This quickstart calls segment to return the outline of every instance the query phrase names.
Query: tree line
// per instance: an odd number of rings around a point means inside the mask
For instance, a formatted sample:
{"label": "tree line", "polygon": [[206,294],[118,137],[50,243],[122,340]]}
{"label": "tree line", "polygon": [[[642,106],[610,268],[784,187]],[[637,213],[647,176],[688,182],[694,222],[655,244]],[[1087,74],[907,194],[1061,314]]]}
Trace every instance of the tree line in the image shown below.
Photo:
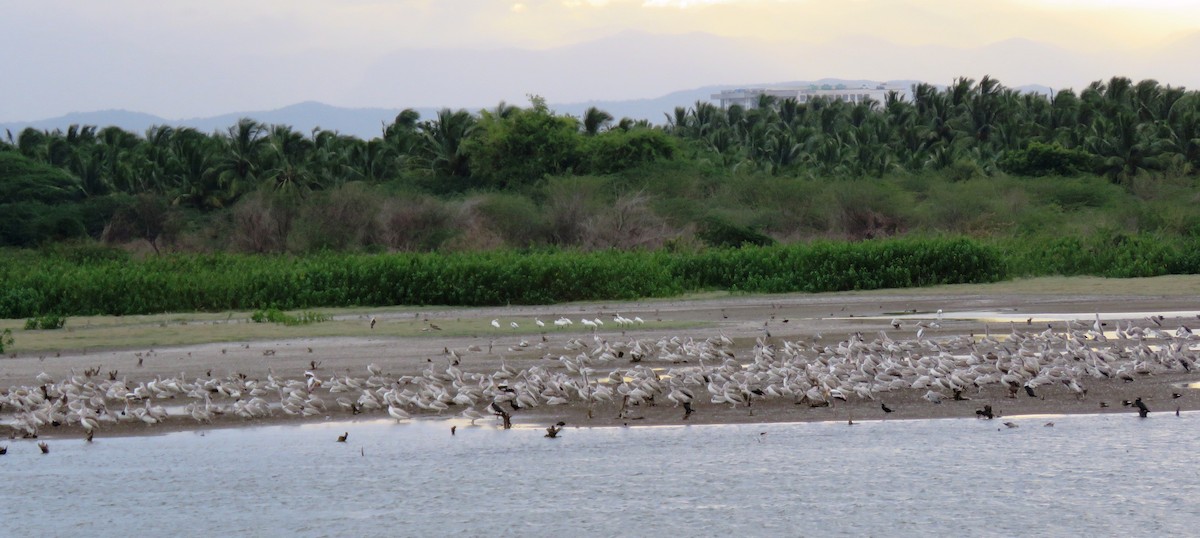
{"label": "tree line", "polygon": [[[1002,177],[1094,176],[1133,194],[1140,179],[1193,183],[1200,163],[1200,93],[1120,76],[1048,95],[1021,93],[987,77],[957,79],[945,89],[917,83],[908,99],[893,91],[884,101],[849,102],[820,98],[804,103],[762,95],[755,107],[719,107],[703,101],[665,113],[664,124],[616,118],[594,107],[580,117],[556,114],[537,96],[525,108],[506,104],[475,112],[444,109],[428,120],[406,109],[369,141],[317,128],[309,133],[244,118],[224,131],[208,133],[185,127],[155,126],[140,134],[114,127],[72,126],[64,131],[23,130],[0,141],[0,210],[12,217],[0,226],[0,244],[28,246],[72,238],[145,239],[153,248],[187,230],[211,237],[237,235],[240,251],[374,247],[389,250],[429,250],[444,246],[449,237],[488,229],[500,239],[460,247],[542,244],[593,247],[659,246],[671,237],[689,233],[708,242],[765,242],[796,237],[751,214],[755,200],[743,200],[741,209],[711,199],[737,190],[739,183],[768,182],[774,189],[846,181],[880,184],[930,174],[952,181]],[[840,220],[867,220],[854,225],[807,224],[810,234],[867,235],[903,231],[884,210],[869,207],[864,215],[840,215]],[[346,231],[336,229],[363,215],[370,208],[370,222]],[[833,185],[810,199],[846,196]]]}

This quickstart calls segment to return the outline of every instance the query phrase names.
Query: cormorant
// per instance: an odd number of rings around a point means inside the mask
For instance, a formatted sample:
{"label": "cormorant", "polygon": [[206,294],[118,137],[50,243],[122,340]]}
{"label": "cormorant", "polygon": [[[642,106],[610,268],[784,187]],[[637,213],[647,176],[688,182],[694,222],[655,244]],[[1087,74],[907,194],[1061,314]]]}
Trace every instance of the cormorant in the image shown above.
{"label": "cormorant", "polygon": [[990,420],[995,418],[991,405],[985,405],[983,409],[976,410],[976,415]]}
{"label": "cormorant", "polygon": [[1150,411],[1146,405],[1145,405],[1140,397],[1135,399],[1134,404],[1139,410],[1139,417],[1143,418],[1147,417]]}
{"label": "cormorant", "polygon": [[884,413],[892,413],[894,410],[886,405],[886,404],[881,402],[881,407]]}

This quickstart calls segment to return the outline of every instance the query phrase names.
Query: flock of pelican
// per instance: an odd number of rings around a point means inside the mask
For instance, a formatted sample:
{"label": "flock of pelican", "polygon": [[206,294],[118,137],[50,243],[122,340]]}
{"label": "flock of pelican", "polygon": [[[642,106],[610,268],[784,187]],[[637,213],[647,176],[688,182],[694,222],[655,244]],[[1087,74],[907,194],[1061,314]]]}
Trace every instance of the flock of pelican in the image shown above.
{"label": "flock of pelican", "polygon": [[1116,330],[1106,334],[1098,318],[1092,325],[1069,321],[1032,331],[1020,331],[1016,325],[1006,334],[926,336],[922,322],[912,338],[900,338],[881,331],[871,339],[859,332],[836,344],[768,337],[746,338],[741,347],[721,333],[707,338],[681,337],[642,338],[614,334],[564,335],[562,344],[549,345],[546,335],[536,348],[541,357],[522,369],[501,358],[499,369],[489,373],[464,371],[459,362],[465,351],[445,349],[445,357],[430,361],[418,375],[391,375],[373,363],[360,375],[321,375],[316,368],[290,380],[270,373],[263,380],[236,373],[223,377],[161,377],[136,383],[92,370],[58,379],[42,372],[34,385],[11,387],[0,392],[0,423],[8,425],[11,437],[33,438],[53,427],[78,428],[89,436],[113,423],[152,424],[188,417],[202,424],[225,418],[257,419],[274,416],[325,417],[335,414],[386,414],[400,422],[417,415],[456,415],[474,421],[547,406],[581,405],[589,410],[619,410],[618,419],[636,408],[664,404],[685,408],[684,420],[704,404],[747,406],[758,400],[781,399],[814,407],[833,406],[839,401],[878,400],[885,394],[922,394],[931,406],[994,386],[1006,388],[1010,396],[1056,388],[1083,399],[1090,381],[1102,379],[1128,380],[1170,372],[1190,372],[1196,367],[1198,338],[1189,328],[1165,329],[1161,318],[1151,317],[1146,327],[1117,321]]}

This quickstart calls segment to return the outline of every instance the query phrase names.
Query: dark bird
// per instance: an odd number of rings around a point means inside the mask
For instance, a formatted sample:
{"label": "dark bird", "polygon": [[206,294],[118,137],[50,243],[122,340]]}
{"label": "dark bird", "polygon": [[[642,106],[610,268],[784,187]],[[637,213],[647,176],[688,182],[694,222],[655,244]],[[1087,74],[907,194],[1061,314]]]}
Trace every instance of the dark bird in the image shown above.
{"label": "dark bird", "polygon": [[1147,417],[1150,411],[1146,405],[1145,405],[1140,397],[1135,399],[1134,404],[1139,410],[1139,417],[1143,418]]}
{"label": "dark bird", "polygon": [[456,433],[456,425],[452,425],[451,428],[451,433],[453,437]]}
{"label": "dark bird", "polygon": [[[1180,416],[1180,408],[1178,405],[1175,412],[1176,417]],[[1,452],[0,452],[1,455],[3,453]]]}
{"label": "dark bird", "polygon": [[0,446],[0,455],[4,455],[7,453],[8,447],[6,446]]}
{"label": "dark bird", "polygon": [[563,428],[565,426],[565,422],[560,421],[558,423],[547,428],[547,433],[544,437],[551,438],[556,438],[558,434]]}
{"label": "dark bird", "polygon": [[1172,393],[1172,397],[1173,399],[1177,399],[1181,397],[1183,395],[1179,393]]}
{"label": "dark bird", "polygon": [[1048,422],[1044,424],[1044,427],[1052,427],[1054,426],[1054,422]]}
{"label": "dark bird", "polygon": [[85,440],[89,443],[93,442],[94,430],[88,430]]}
{"label": "dark bird", "polygon": [[1108,408],[1109,406],[1106,402],[1100,401],[1099,404],[1101,408]]}
{"label": "dark bird", "polygon": [[683,418],[683,420],[687,420],[690,415],[694,412],[694,410],[690,403],[686,401],[682,404],[685,411]]}
{"label": "dark bird", "polygon": [[1019,425],[1015,423],[1010,421],[1011,422],[1006,422],[1002,423],[1008,428],[1015,428],[1019,427]]}
{"label": "dark bird", "polygon": [[347,441],[348,437],[348,432],[346,432],[342,435],[337,437],[337,442],[343,443]]}
{"label": "dark bird", "polygon": [[1028,396],[1036,398],[1037,396],[1034,391],[1034,388],[1030,385],[1026,384],[1025,383],[1024,388]]}
{"label": "dark bird", "polygon": [[985,405],[983,409],[976,410],[976,415],[983,418],[990,420],[995,418],[991,405]]}
{"label": "dark bird", "polygon": [[881,402],[881,409],[886,413],[892,413],[894,410],[886,405],[886,404]]}
{"label": "dark bird", "polygon": [[46,454],[49,452],[49,448],[47,443],[43,442],[39,442],[38,445],[39,449],[40,449],[42,454]]}

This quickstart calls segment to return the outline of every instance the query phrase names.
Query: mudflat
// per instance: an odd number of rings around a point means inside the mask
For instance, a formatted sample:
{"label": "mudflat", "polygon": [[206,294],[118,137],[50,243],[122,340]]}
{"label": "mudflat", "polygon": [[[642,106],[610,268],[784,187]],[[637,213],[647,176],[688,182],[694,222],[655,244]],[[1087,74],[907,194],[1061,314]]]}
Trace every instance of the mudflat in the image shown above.
{"label": "mudflat", "polygon": [[[410,416],[492,421],[499,408],[518,426],[543,426],[561,421],[574,426],[813,421],[856,421],[978,416],[989,406],[994,417],[1074,413],[1127,413],[1136,419],[1138,399],[1153,416],[1200,408],[1200,393],[1188,386],[1200,381],[1193,368],[1200,345],[1187,331],[1200,328],[1200,276],[1171,276],[1141,279],[1043,278],[993,284],[818,294],[746,295],[719,293],[672,299],[487,308],[390,307],[328,310],[331,320],[296,327],[252,322],[247,312],[113,317],[72,318],[58,331],[25,331],[23,320],[0,321],[0,329],[12,328],[14,341],[0,363],[0,434],[40,436],[152,434],[166,430],[287,422],[390,418],[389,407]],[[165,407],[167,417],[142,419],[150,407]],[[245,408],[254,397],[266,403],[256,411]]]}

